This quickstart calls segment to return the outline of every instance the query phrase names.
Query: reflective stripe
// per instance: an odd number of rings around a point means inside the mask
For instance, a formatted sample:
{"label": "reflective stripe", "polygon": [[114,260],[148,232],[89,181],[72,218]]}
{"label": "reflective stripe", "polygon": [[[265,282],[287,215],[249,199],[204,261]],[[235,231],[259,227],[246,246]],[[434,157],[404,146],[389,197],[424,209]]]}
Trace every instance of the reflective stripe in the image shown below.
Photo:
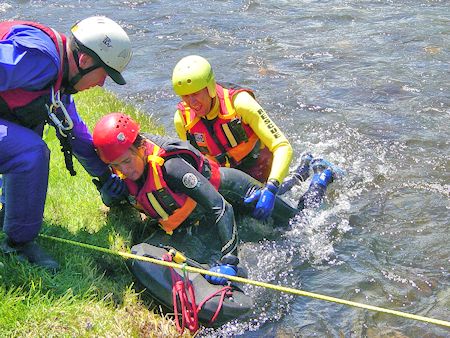
{"label": "reflective stripe", "polygon": [[[160,178],[157,166],[162,166],[164,162],[163,158],[157,155],[161,147],[154,145],[153,149],[153,153],[147,157],[147,161],[151,164],[153,172],[153,177],[156,189],[158,190],[162,188],[161,178]],[[153,208],[163,220],[167,220],[169,217],[169,215],[161,205],[156,198],[153,193],[147,193],[147,197],[149,201]]]}
{"label": "reflective stripe", "polygon": [[156,199],[153,193],[147,193],[147,197],[149,201],[153,208],[163,220],[167,220],[169,217],[169,216],[164,209]]}
{"label": "reflective stripe", "polygon": [[[183,104],[185,109],[186,119],[186,123],[185,128],[188,132],[194,125],[196,125],[199,120],[200,122],[200,118],[196,116],[191,111],[190,107],[184,103]],[[191,118],[194,116],[195,116],[193,119]],[[182,115],[183,117],[183,114]]]}
{"label": "reflective stripe", "polygon": [[222,128],[231,146],[232,147],[236,147],[238,144],[230,129],[228,124],[224,124],[223,123]]}
{"label": "reflective stripe", "polygon": [[[147,160],[151,164],[153,172],[153,176],[155,184],[156,190],[158,190],[162,188],[161,180],[159,176],[158,170],[156,166],[158,165],[162,166],[158,163],[160,162],[153,159],[160,157],[157,155],[160,149],[160,147],[156,145],[154,145],[153,152],[153,154],[148,156]],[[154,210],[158,211],[156,208]],[[158,202],[159,207],[161,207],[159,204]],[[148,200],[151,201],[151,199]]]}

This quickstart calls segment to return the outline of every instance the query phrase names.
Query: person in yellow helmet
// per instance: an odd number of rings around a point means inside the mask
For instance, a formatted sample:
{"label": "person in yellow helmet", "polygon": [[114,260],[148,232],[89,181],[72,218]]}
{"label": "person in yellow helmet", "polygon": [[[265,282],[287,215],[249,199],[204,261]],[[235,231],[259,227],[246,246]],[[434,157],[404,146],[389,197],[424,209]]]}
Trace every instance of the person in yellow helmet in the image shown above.
{"label": "person in yellow helmet", "polygon": [[252,91],[232,84],[223,85],[216,82],[213,70],[209,62],[203,57],[196,55],[190,55],[180,60],[174,68],[172,78],[173,90],[183,100],[178,104],[174,119],[175,128],[181,140],[187,140],[209,158],[213,159],[222,166],[239,169],[265,184],[265,188],[258,194],[249,199],[248,203],[257,202],[255,207],[254,216],[259,219],[265,219],[269,217],[272,211],[274,198],[281,183],[288,173],[293,151],[289,142],[281,131],[255,99]]}

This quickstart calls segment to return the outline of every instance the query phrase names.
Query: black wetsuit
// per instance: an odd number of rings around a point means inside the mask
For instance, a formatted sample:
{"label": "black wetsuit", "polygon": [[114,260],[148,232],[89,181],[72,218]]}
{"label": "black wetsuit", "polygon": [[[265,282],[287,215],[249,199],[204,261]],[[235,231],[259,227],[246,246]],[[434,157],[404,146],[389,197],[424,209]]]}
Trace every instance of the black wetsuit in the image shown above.
{"label": "black wetsuit", "polygon": [[[244,198],[250,194],[256,189],[263,188],[263,184],[242,171],[236,169],[220,167],[220,184],[218,192],[208,180],[210,171],[204,169],[201,174],[196,168],[196,160],[192,157],[199,154],[195,148],[186,142],[166,137],[144,134],[150,140],[165,150],[170,145],[182,146],[192,151],[192,156],[187,154],[179,154],[165,159],[162,169],[165,182],[175,192],[184,193],[197,202],[197,206],[189,217],[170,235],[165,233],[162,229],[155,232],[147,241],[155,245],[161,244],[175,247],[184,252],[190,257],[196,259],[207,257],[213,260],[219,259],[218,252],[222,255],[229,253],[236,254],[238,239],[234,215],[233,207],[243,213],[251,214],[254,206],[244,204]],[[277,196],[272,216],[277,222],[286,224],[300,209],[294,207],[284,198]],[[182,181],[186,174],[194,175],[197,180],[195,186],[187,185]],[[219,237],[221,247],[217,246]]]}

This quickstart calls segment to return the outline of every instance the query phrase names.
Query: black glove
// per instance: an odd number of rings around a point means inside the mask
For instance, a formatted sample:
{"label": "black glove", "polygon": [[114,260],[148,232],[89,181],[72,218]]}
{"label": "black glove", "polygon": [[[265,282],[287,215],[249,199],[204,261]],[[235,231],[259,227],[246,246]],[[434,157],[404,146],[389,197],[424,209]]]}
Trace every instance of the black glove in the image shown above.
{"label": "black glove", "polygon": [[111,173],[102,184],[101,180],[105,178],[105,175],[102,175],[102,178],[92,180],[95,185],[100,193],[103,202],[106,206],[110,207],[121,202],[121,201],[125,200],[128,195],[128,190],[126,185],[124,181],[119,177],[115,174]]}

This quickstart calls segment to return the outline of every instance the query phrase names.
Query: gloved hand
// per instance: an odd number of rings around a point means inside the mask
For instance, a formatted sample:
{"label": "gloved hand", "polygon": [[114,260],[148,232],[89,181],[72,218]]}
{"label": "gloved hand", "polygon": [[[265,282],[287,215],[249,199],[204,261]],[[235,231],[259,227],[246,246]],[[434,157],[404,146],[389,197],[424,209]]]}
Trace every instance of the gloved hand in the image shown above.
{"label": "gloved hand", "polygon": [[126,186],[125,182],[116,175],[111,173],[106,179],[103,184],[99,179],[92,179],[93,183],[97,186],[97,188],[100,193],[102,200],[105,205],[109,207],[115,204],[119,203],[125,199],[128,194],[128,190]]}
{"label": "gloved hand", "polygon": [[[214,272],[220,273],[232,276],[236,276],[237,275],[239,259],[233,255],[229,254],[222,257],[219,265],[217,265],[209,269],[209,271]],[[219,277],[215,276],[205,275],[205,279],[211,283],[217,285],[224,285],[228,283],[228,279],[224,277]]]}
{"label": "gloved hand", "polygon": [[244,199],[244,203],[249,204],[253,203],[257,201],[255,208],[253,212],[253,217],[260,220],[264,220],[268,218],[271,214],[274,207],[276,195],[278,191],[279,187],[273,181],[268,181],[264,188],[259,189],[254,192],[248,197]]}

